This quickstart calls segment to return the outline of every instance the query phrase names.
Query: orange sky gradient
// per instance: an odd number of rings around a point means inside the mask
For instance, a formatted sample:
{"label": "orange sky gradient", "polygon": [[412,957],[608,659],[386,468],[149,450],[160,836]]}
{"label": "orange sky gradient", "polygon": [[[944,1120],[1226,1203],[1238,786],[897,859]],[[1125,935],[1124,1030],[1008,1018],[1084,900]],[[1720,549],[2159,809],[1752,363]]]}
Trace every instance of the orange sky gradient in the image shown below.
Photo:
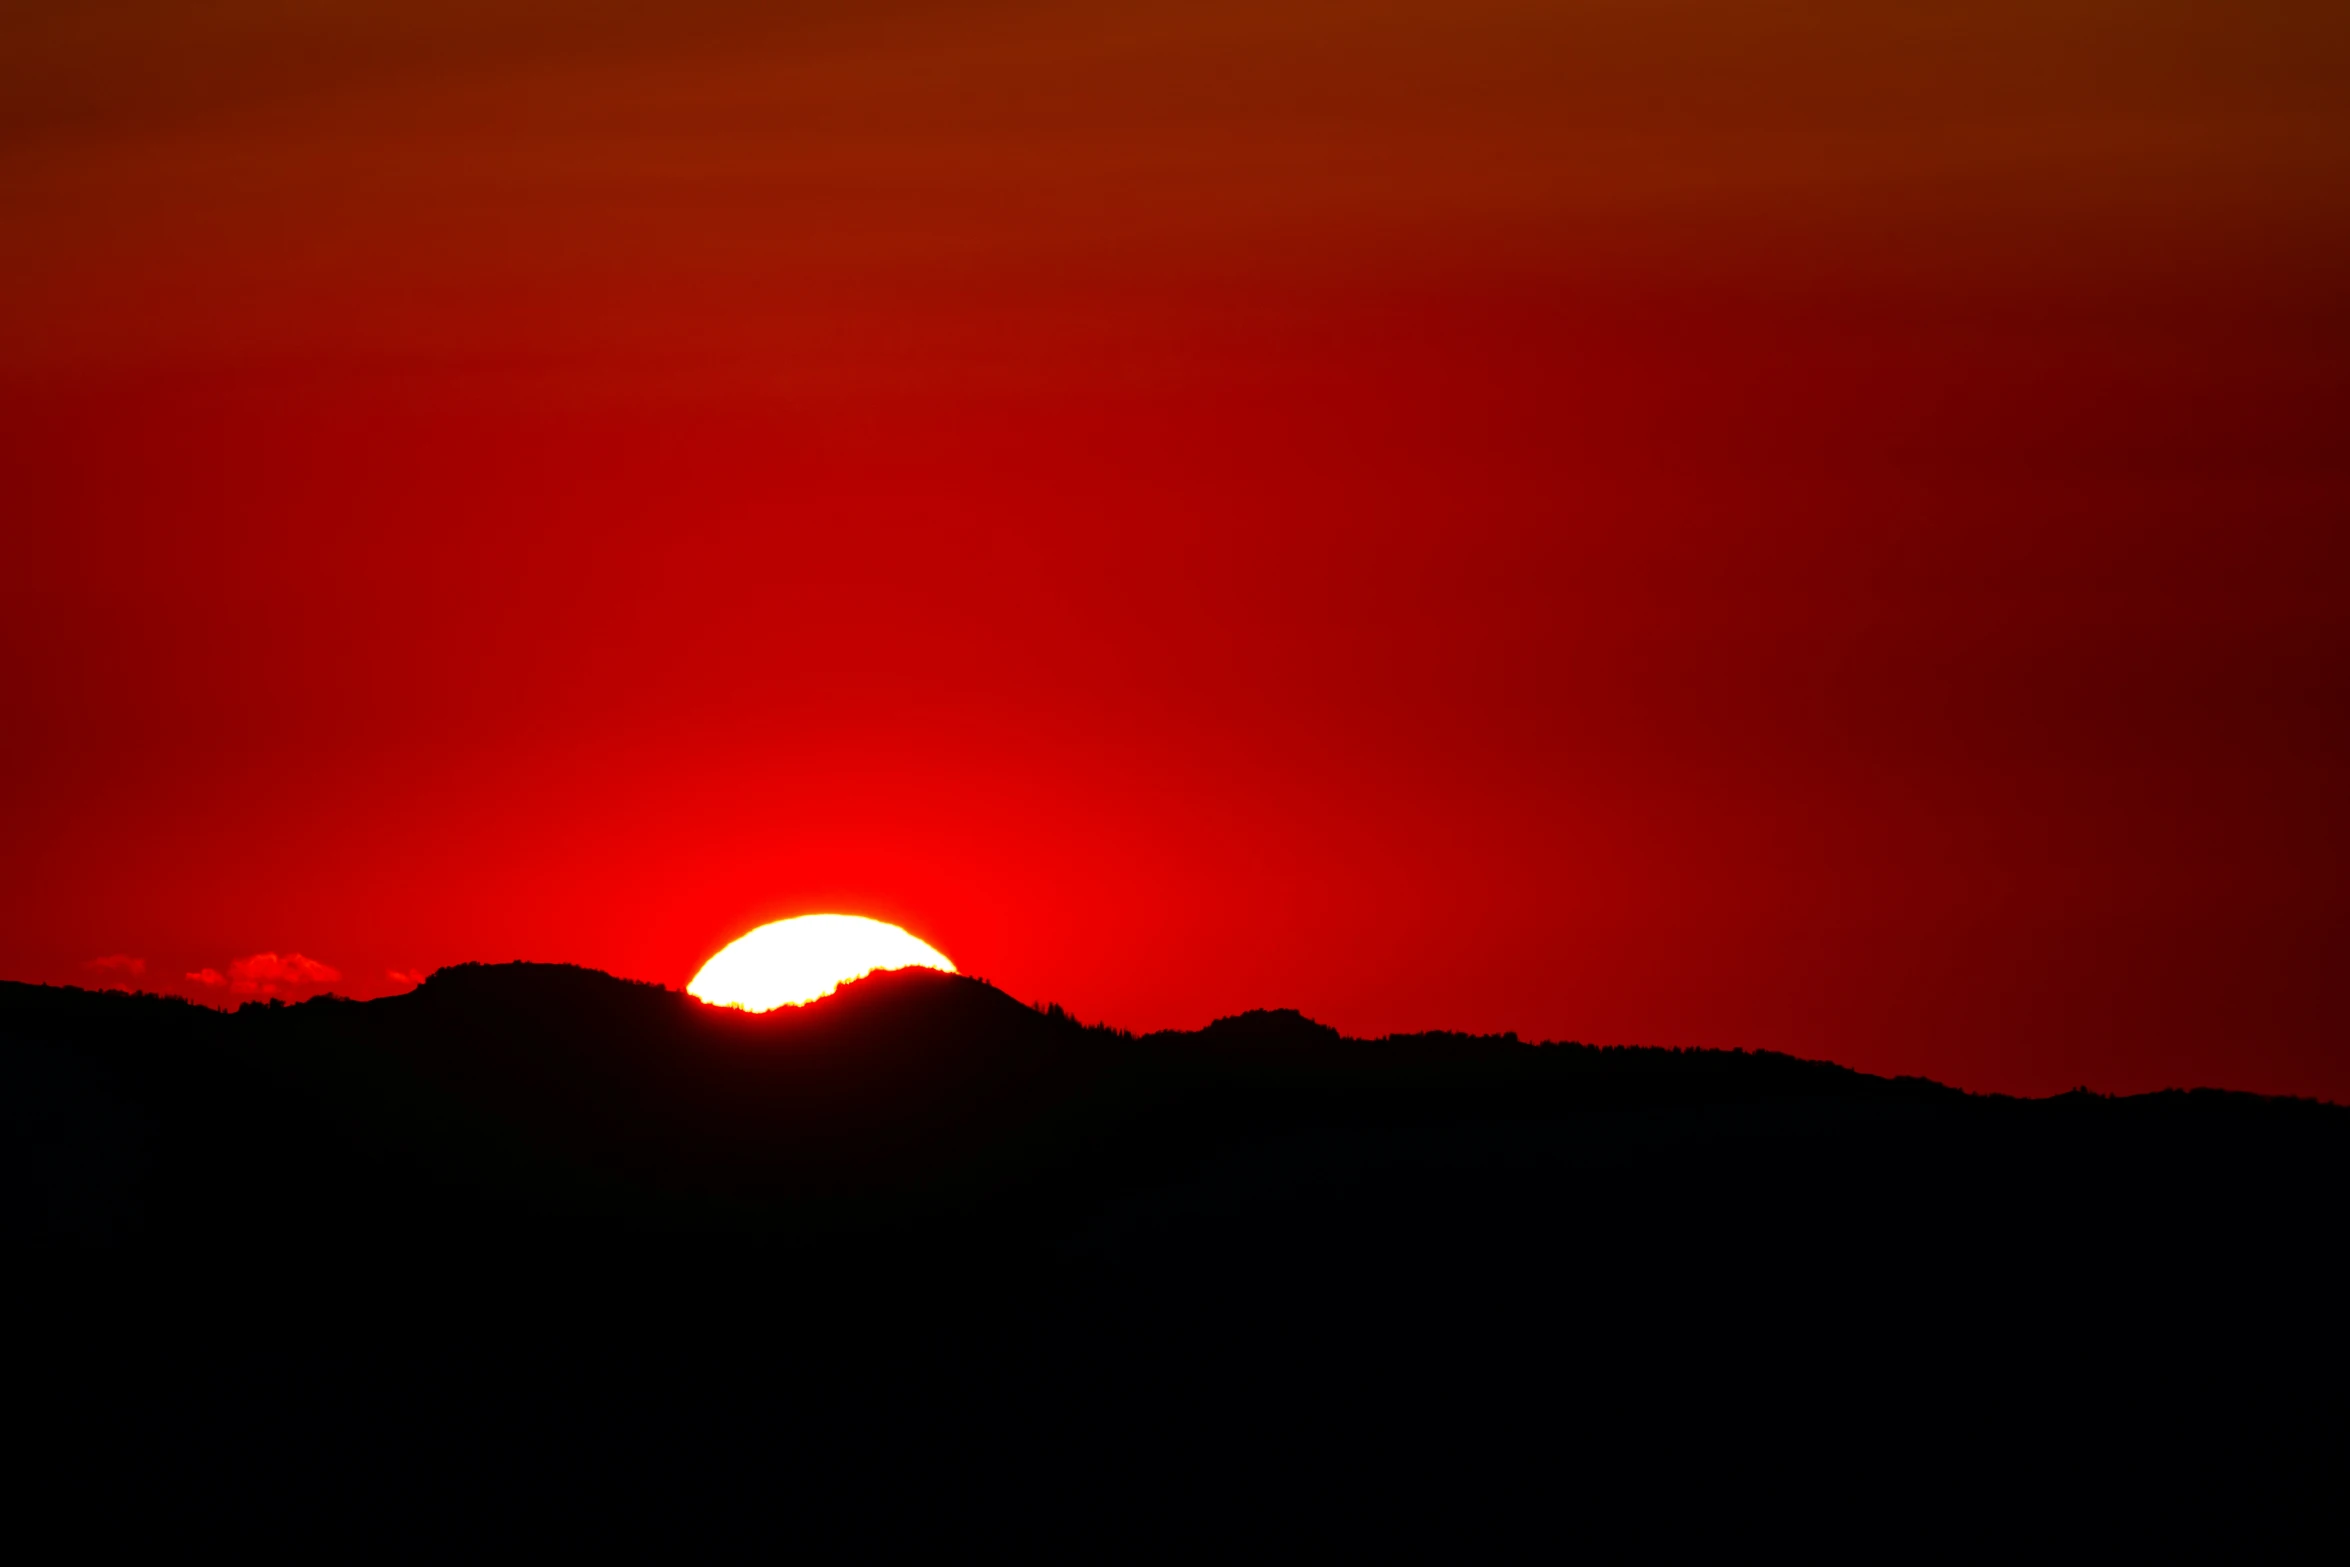
{"label": "orange sky gradient", "polygon": [[464,958],[570,959],[673,984],[761,920],[835,908],[895,921],[1011,991],[1140,1028],[1290,1004],[1354,1032],[1441,1026],[1648,1043],[1762,1046],[2019,1091],[2199,1082],[2350,1097],[2350,1009],[2336,977],[2349,916],[2350,12],[2314,4],[744,6],[492,4],[99,4],[0,17],[0,656],[6,659],[0,975],[83,983],[301,960],[363,995]]}

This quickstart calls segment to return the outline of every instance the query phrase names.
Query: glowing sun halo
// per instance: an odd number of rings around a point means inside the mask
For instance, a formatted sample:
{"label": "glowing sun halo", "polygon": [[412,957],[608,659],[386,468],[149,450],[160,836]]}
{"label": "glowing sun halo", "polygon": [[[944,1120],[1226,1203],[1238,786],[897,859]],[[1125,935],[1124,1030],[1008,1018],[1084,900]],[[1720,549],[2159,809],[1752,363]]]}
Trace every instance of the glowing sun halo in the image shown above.
{"label": "glowing sun halo", "polygon": [[687,987],[688,993],[708,1003],[757,1012],[809,1002],[831,993],[840,985],[874,971],[919,966],[955,973],[954,965],[944,955],[895,925],[854,915],[815,914],[762,925],[726,946],[705,963]]}

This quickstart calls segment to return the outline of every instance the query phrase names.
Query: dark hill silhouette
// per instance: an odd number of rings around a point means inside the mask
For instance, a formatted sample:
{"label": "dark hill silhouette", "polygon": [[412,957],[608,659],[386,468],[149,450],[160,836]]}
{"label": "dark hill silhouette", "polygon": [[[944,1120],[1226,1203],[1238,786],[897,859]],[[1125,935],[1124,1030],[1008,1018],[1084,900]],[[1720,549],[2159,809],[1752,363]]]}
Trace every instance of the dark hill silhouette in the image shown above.
{"label": "dark hill silhouette", "polygon": [[12,1251],[27,1313],[17,1382],[56,1496],[91,1482],[141,1499],[90,1516],[438,1537],[486,1510],[534,1531],[631,1527],[845,1545],[1000,1530],[1063,1535],[1093,1551],[1233,1542],[1474,1548],[1530,1531],[1771,1534],[1859,1529],[1873,1501],[1949,1534],[2030,1516],[2227,1516],[2232,1531],[2332,1527],[2343,1415],[2336,1255],[2350,1176],[2350,1110],[2213,1092],[2017,1101],[1774,1055],[1595,1048],[1446,1034],[1352,1041],[1293,1012],[1250,1012],[1194,1032],[1128,1036],[926,969],[871,976],[810,1007],[751,1017],[580,968],[518,964],[447,968],[404,997],[211,1011],[167,998],[0,984]]}

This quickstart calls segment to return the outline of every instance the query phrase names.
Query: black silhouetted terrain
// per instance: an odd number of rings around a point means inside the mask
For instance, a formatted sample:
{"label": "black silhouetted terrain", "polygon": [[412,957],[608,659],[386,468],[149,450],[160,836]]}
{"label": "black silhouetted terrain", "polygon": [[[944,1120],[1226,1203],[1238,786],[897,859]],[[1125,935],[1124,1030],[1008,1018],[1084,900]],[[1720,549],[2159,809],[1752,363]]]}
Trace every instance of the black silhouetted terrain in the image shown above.
{"label": "black silhouetted terrain", "polygon": [[968,1548],[1003,1533],[1111,1552],[1654,1547],[1725,1535],[1805,1549],[1841,1538],[1880,1554],[2028,1529],[2054,1547],[2111,1545],[2114,1530],[2220,1525],[2235,1545],[2338,1525],[2343,1452],[2343,1198],[2350,1193],[2350,1110],[2211,1092],[2017,1102],[1776,1056],[1584,1048],[1448,1035],[1351,1041],[1291,1013],[1253,1013],[1192,1033],[1132,1037],[1023,1006],[978,981],[917,970],[869,978],[812,1007],[753,1018],[578,968],[515,965],[445,969],[409,996],[216,1012],[157,998],[0,984],[20,1422],[38,1454],[15,1478],[93,1532],[201,1523],[367,1539],[484,1539],[475,1529],[862,1550],[910,1538]]}

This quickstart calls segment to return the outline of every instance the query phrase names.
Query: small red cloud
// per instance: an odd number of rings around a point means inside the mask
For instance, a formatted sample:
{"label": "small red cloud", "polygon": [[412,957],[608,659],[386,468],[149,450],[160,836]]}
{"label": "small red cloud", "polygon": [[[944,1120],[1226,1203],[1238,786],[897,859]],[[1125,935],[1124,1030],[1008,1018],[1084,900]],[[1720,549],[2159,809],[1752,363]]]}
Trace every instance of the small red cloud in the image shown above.
{"label": "small red cloud", "polygon": [[209,988],[225,988],[231,995],[255,997],[290,997],[314,993],[342,979],[340,972],[330,966],[297,953],[283,955],[273,952],[264,952],[231,961],[226,976],[211,967],[185,974],[187,979]]}
{"label": "small red cloud", "polygon": [[412,988],[422,984],[428,975],[422,969],[398,970],[387,970],[387,978],[396,985]]}
{"label": "small red cloud", "polygon": [[145,974],[146,964],[143,959],[125,954],[117,953],[87,960],[82,967],[96,978],[101,988],[112,990],[127,990]]}

